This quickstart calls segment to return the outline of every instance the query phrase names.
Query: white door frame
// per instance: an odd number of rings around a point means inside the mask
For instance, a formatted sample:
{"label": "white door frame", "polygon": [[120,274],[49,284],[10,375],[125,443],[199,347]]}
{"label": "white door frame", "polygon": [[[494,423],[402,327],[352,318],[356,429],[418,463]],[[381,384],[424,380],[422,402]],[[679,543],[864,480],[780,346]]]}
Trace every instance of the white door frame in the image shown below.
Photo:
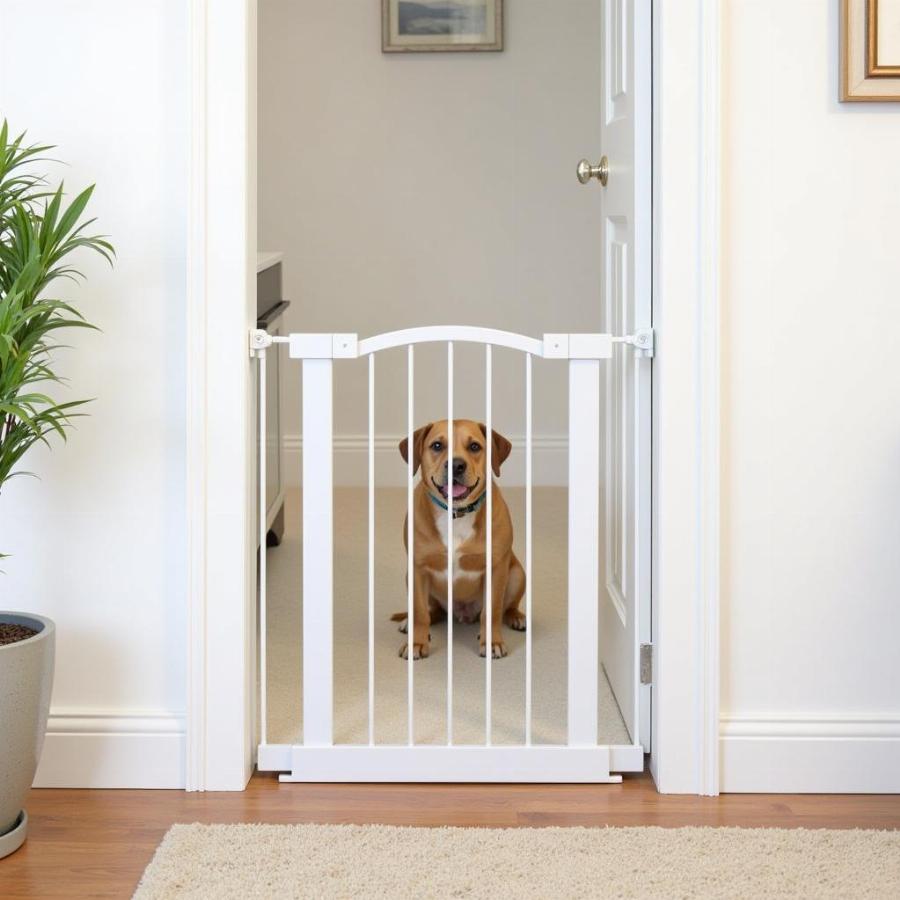
{"label": "white door frame", "polygon": [[[662,792],[710,794],[718,793],[719,715],[719,142],[719,0],[685,0],[678,4],[654,3],[653,311],[657,342],[653,379],[653,637],[655,643],[651,771]],[[213,16],[208,0],[191,0],[192,122],[188,315],[188,499],[189,515],[187,759],[187,790],[242,790],[251,774],[255,725],[255,538],[251,535],[254,486],[252,376],[246,337],[255,317],[256,149],[256,0],[217,0]]]}
{"label": "white door frame", "polygon": [[658,347],[653,371],[653,635],[657,648],[652,696],[652,772],[661,791],[717,795],[719,782],[719,539],[720,472],[719,275],[720,243],[719,200],[721,132],[719,110],[721,0],[687,0],[677,3],[654,2],[654,223],[653,315]]}
{"label": "white door frame", "polygon": [[187,790],[242,790],[250,776],[255,687],[255,538],[251,511],[255,508],[255,425],[251,420],[253,371],[248,350],[248,332],[255,325],[256,175],[255,169],[256,35],[256,0],[191,0],[191,155],[188,242],[187,391],[188,621],[186,779]]}

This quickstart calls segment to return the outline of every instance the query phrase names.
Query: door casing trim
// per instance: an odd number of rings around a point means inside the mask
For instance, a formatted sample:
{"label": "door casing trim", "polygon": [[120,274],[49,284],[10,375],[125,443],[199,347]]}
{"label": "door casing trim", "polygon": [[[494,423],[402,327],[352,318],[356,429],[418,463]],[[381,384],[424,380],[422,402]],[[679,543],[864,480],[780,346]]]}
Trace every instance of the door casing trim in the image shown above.
{"label": "door casing trim", "polygon": [[653,749],[650,768],[661,792],[717,795],[719,787],[720,421],[720,152],[721,132],[719,91],[721,0],[688,0],[679,4],[654,3],[654,143],[653,278],[654,326],[659,339],[653,374],[653,588],[654,682],[652,690]]}
{"label": "door casing trim", "polygon": [[248,330],[255,325],[256,179],[255,167],[256,0],[190,0],[191,149],[190,153],[187,308],[187,462],[186,479],[188,554],[186,784],[188,790],[243,790],[252,771],[251,739],[255,721],[255,545],[253,537],[255,429],[252,425],[252,369],[247,347]]}
{"label": "door casing trim", "polygon": [[[719,553],[720,465],[719,336],[720,176],[719,59],[721,0],[686,0],[678,5],[653,3],[653,306],[658,345],[653,374],[652,632],[655,647],[651,771],[661,792],[718,794],[719,714]],[[206,0],[191,0],[191,165],[189,186],[187,391],[188,615],[187,790],[242,790],[253,765],[256,620],[252,523],[253,462],[250,360],[244,349],[255,306],[256,156],[255,88],[256,0],[220,0],[212,17]]]}

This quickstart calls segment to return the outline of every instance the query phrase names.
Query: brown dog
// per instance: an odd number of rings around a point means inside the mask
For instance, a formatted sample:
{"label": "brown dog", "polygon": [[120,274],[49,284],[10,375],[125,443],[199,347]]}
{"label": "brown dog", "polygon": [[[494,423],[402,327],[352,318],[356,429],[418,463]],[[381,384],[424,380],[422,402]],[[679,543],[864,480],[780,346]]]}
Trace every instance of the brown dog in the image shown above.
{"label": "brown dog", "polygon": [[[412,464],[414,475],[421,467],[422,477],[414,492],[414,612],[412,650],[414,660],[430,655],[430,624],[447,615],[447,504],[453,503],[453,612],[459,621],[472,622],[481,617],[480,653],[485,656],[486,624],[484,605],[486,511],[487,461],[485,425],[468,420],[454,420],[452,466],[448,466],[448,422],[444,420],[421,427],[413,433]],[[508,655],[502,634],[502,623],[516,630],[525,630],[526,621],[518,607],[525,590],[525,571],[512,550],[513,535],[510,514],[498,486],[492,485],[492,656],[497,659]],[[492,473],[497,476],[512,447],[509,440],[492,430]],[[408,439],[404,438],[398,447],[405,462],[409,460]],[[403,659],[408,657],[408,640],[399,650]],[[404,522],[403,539],[408,552],[407,518]],[[398,622],[407,619],[406,611],[391,617]]]}

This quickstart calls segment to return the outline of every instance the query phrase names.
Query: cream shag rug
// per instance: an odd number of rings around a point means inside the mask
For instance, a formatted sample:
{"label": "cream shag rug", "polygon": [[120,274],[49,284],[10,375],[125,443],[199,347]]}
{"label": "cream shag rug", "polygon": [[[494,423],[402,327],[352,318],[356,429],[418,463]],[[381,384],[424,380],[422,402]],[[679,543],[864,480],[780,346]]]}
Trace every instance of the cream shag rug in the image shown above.
{"label": "cream shag rug", "polygon": [[712,828],[405,828],[376,825],[192,825],[173,825],[146,871],[135,895],[140,900],[171,898],[405,898],[409,897],[562,898],[590,897],[653,898],[799,898],[900,897],[900,832],[873,831]]}

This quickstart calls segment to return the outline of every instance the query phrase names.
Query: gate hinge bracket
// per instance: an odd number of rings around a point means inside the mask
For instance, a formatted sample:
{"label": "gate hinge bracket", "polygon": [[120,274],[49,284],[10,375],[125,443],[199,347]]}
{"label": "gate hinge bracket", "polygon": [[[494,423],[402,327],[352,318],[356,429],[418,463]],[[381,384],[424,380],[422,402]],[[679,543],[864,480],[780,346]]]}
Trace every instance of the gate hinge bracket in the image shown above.
{"label": "gate hinge bracket", "polygon": [[263,329],[251,329],[249,333],[249,348],[251,357],[256,357],[262,354],[263,351],[272,345],[274,339]]}
{"label": "gate hinge bracket", "polygon": [[613,342],[626,344],[631,346],[642,353],[644,357],[652,358],[654,356],[655,344],[655,334],[652,328],[637,330],[634,334],[618,337],[613,337]]}
{"label": "gate hinge bracket", "polygon": [[653,683],[653,643],[640,643],[640,657],[639,661],[640,677],[640,683],[643,685],[649,685]]}

